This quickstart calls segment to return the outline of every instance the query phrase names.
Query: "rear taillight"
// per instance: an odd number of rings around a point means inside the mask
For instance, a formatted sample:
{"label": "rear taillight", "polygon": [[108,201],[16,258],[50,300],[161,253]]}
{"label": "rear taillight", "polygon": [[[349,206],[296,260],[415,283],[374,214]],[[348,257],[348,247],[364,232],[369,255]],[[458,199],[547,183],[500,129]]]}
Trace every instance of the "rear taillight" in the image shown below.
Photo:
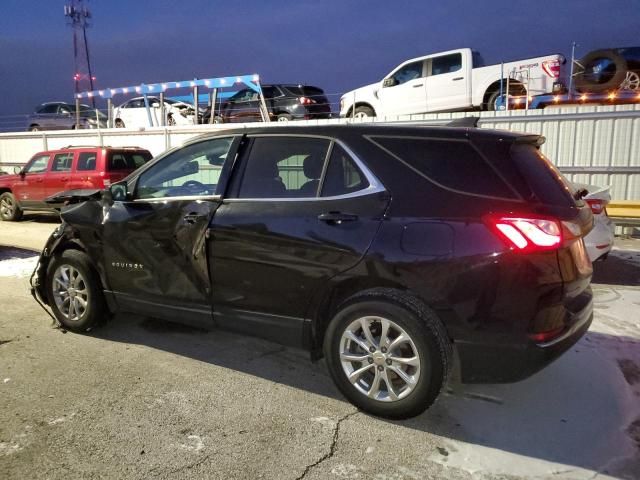
{"label": "rear taillight", "polygon": [[541,218],[522,216],[511,216],[489,215],[484,218],[485,221],[512,250],[525,253],[530,252],[542,251],[555,249],[562,245],[563,241],[563,232],[562,223],[556,219],[548,218]]}
{"label": "rear taillight", "polygon": [[591,209],[593,214],[596,215],[601,214],[604,210],[605,206],[605,202],[603,200],[597,199],[586,199],[587,204],[588,204]]}
{"label": "rear taillight", "polygon": [[318,103],[316,101],[310,98],[306,97],[299,97],[298,99],[301,105],[306,105]]}

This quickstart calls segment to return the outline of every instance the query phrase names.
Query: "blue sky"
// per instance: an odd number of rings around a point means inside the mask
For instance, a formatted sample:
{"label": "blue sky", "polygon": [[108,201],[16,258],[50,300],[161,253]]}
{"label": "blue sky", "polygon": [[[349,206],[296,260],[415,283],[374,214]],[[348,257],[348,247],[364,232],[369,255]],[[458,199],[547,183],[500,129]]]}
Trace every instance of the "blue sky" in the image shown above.
{"label": "blue sky", "polygon": [[[151,0],[147,1],[91,0],[86,2],[93,14],[92,26],[88,31],[93,67],[98,87],[115,87],[133,84],[254,73],[260,73],[264,83],[278,82],[314,84],[335,95],[379,79],[404,59],[438,51],[469,46],[479,51],[488,63],[553,53],[569,54],[572,39],[580,43],[579,54],[598,48],[640,45],[640,0],[489,1],[485,0],[414,1],[344,0],[297,0],[226,2],[207,0]],[[29,113],[37,103],[53,100],[71,100],[73,92],[72,30],[66,26],[63,11],[65,0],[3,0],[0,21],[0,82],[5,89],[0,101],[1,114]]]}

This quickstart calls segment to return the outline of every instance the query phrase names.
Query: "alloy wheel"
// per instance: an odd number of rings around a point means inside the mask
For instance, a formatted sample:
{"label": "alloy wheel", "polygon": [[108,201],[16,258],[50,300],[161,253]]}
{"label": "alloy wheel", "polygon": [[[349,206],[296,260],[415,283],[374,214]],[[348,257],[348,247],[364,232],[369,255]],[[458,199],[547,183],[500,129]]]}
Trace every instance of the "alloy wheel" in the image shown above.
{"label": "alloy wheel", "polygon": [[79,321],[87,310],[89,301],[89,293],[86,280],[77,268],[67,264],[61,264],[55,271],[53,278],[53,284],[52,288],[54,300],[59,311],[68,321]]}
{"label": "alloy wheel", "polygon": [[413,391],[420,379],[420,358],[416,346],[408,333],[395,322],[379,316],[366,316],[354,320],[344,331],[341,337],[339,351],[341,365],[348,380],[358,391],[367,397],[382,402],[392,402],[403,399]]}
{"label": "alloy wheel", "polygon": [[13,218],[15,210],[15,204],[10,197],[6,196],[0,200],[0,216],[5,219],[9,219]]}

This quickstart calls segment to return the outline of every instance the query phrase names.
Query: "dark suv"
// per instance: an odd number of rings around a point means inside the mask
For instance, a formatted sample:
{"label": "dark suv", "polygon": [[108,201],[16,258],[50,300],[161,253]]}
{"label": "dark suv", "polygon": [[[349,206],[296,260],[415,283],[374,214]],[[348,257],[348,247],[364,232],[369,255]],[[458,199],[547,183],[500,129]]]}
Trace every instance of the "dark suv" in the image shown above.
{"label": "dark suv", "polygon": [[[271,121],[307,120],[314,119],[325,119],[331,117],[331,107],[322,89],[313,86],[277,84],[279,85],[262,85],[262,90]],[[260,110],[260,100],[257,92],[248,88],[239,91],[219,106],[216,110],[213,121],[215,123],[247,122],[262,121]],[[211,113],[210,107],[203,116],[205,123],[209,122]]]}
{"label": "dark suv", "polygon": [[419,414],[433,402],[445,384],[457,351],[462,382],[513,382],[533,374],[570,347],[587,331],[592,318],[591,265],[581,237],[592,227],[592,212],[539,150],[540,136],[470,128],[347,126],[250,128],[203,135],[157,158],[106,191],[68,192],[51,201],[79,202],[62,210],[63,224],[46,243],[34,281],[35,293],[48,304],[65,329],[87,331],[113,312],[123,311],[206,326],[225,328],[308,349],[315,360],[323,356],[338,387],[356,406],[378,415],[399,418]]}
{"label": "dark suv", "polygon": [[65,190],[108,187],[111,183],[119,181],[152,158],[151,154],[148,150],[137,147],[70,146],[65,148],[36,153],[22,168],[16,167],[16,175],[4,175],[0,177],[0,219],[4,221],[16,221],[21,219],[25,210],[44,211],[53,209],[44,201],[47,197]]}

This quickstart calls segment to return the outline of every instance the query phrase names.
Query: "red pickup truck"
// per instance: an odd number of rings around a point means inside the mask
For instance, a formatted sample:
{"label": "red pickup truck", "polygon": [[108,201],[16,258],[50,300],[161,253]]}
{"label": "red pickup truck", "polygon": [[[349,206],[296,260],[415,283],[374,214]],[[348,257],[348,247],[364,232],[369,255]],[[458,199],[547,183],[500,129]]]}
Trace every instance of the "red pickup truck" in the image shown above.
{"label": "red pickup truck", "polygon": [[62,149],[40,152],[33,156],[27,164],[14,175],[0,175],[0,218],[5,221],[20,221],[24,210],[51,211],[52,207],[44,202],[45,198],[62,191],[76,189],[104,188],[124,178],[153,157],[148,150],[137,147],[70,146]]}

